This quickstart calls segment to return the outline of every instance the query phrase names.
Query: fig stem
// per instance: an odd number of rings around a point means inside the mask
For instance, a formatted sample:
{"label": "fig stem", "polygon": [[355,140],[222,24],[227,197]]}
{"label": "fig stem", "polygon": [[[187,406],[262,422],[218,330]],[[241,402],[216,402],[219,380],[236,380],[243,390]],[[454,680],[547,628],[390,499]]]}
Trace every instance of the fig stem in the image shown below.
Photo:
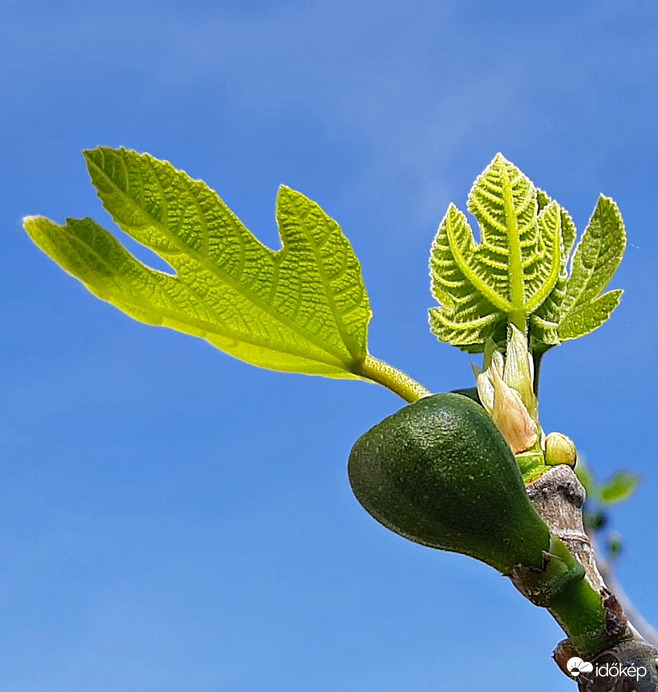
{"label": "fig stem", "polygon": [[547,608],[568,636],[570,641],[575,648],[584,655],[589,655],[615,643],[620,640],[622,632],[613,633],[607,632],[607,613],[602,596],[594,590],[586,579],[582,579],[566,586]]}

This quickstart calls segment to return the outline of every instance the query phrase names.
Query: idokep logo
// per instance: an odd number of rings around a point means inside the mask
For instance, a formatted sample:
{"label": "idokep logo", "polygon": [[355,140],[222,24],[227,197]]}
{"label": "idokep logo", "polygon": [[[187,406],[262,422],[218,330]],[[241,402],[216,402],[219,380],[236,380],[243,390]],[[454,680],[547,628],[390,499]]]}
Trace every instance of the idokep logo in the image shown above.
{"label": "idokep logo", "polygon": [[582,674],[592,673],[593,669],[593,664],[589,662],[584,661],[578,657],[572,657],[567,663],[567,668],[569,672],[574,678],[578,677]]}
{"label": "idokep logo", "polygon": [[637,682],[648,674],[647,667],[631,665],[624,666],[617,662],[610,662],[603,664],[597,664],[596,667],[590,662],[585,661],[578,657],[573,657],[567,661],[567,669],[573,678],[577,678],[582,675],[587,677],[592,673],[598,677],[619,679],[618,678],[622,677],[634,678]]}

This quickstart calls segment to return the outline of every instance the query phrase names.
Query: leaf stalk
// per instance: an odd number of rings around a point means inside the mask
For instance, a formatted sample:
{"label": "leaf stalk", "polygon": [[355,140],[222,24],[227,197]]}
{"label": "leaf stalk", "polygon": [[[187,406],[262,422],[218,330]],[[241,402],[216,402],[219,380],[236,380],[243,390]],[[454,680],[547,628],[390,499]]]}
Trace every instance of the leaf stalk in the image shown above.
{"label": "leaf stalk", "polygon": [[368,354],[353,371],[356,374],[388,388],[410,404],[424,397],[428,396],[433,393],[405,373],[387,363]]}

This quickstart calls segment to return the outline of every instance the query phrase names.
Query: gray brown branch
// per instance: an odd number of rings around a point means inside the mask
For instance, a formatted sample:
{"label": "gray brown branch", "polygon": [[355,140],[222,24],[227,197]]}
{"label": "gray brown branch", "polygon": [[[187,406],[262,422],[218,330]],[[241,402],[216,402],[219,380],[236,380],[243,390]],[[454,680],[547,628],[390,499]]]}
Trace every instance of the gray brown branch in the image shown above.
{"label": "gray brown branch", "polygon": [[614,593],[623,609],[630,622],[644,639],[655,647],[658,647],[658,633],[650,623],[643,617],[621,586],[617,580],[613,564],[608,560],[604,558],[595,539],[594,535],[588,533],[596,558],[596,562],[598,569],[610,591]]}
{"label": "gray brown branch", "polygon": [[612,626],[623,633],[618,642],[588,658],[593,668],[592,672],[584,672],[577,677],[572,676],[567,667],[568,660],[579,655],[567,639],[560,643],[554,653],[555,660],[566,675],[578,683],[580,692],[658,692],[658,650],[643,638],[628,621],[618,600],[605,581],[598,568],[594,550],[583,526],[582,514],[586,493],[572,469],[564,464],[555,467],[527,486],[528,495],[536,510],[544,519],[552,532],[559,537],[585,568],[586,578],[592,587],[602,595]]}

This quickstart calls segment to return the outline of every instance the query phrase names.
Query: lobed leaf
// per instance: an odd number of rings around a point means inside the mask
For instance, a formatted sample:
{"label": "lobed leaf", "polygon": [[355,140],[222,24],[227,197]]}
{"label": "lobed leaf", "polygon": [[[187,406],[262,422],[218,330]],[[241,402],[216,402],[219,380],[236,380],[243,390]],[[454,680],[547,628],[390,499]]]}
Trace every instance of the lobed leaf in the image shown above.
{"label": "lobed leaf", "polygon": [[204,338],[223,351],[252,364],[272,369],[338,377],[355,377],[367,353],[367,328],[371,313],[359,262],[338,224],[311,200],[285,186],[279,189],[276,215],[283,246],[277,252],[263,245],[239,220],[212,189],[164,161],[132,151],[102,147],[84,152],[91,179],[104,206],[124,232],[162,257],[177,272],[174,276],[151,268],[138,261],[112,234],[90,219],[68,219],[63,227],[43,217],[26,217],[24,225],[34,242],[63,268],[84,283],[91,292],[142,322],[169,327]]}
{"label": "lobed leaf", "polygon": [[571,340],[590,333],[602,325],[610,316],[612,312],[619,304],[623,291],[617,289],[604,294],[584,305],[578,305],[570,310],[561,320],[559,326],[559,336],[561,341]]}
{"label": "lobed leaf", "polygon": [[[560,228],[561,240],[560,269],[557,281],[546,299],[530,317],[529,324],[529,336],[534,351],[541,350],[560,343],[559,332],[559,324],[561,313],[561,307],[564,300],[569,273],[569,260],[575,242],[577,231],[573,221],[567,210],[560,206]],[[543,190],[537,189],[537,202],[540,211],[553,201]]]}
{"label": "lobed leaf", "polygon": [[591,332],[606,321],[619,302],[622,292],[617,290],[602,294],[621,261],[626,241],[622,218],[613,200],[602,195],[570,262],[577,233],[574,223],[567,211],[531,182],[517,167],[498,154],[476,181],[469,195],[468,208],[478,221],[481,239],[478,243],[464,214],[451,203],[434,240],[430,258],[431,290],[439,305],[430,309],[430,326],[439,339],[471,352],[482,352],[488,338],[499,344],[505,343],[507,325],[511,323],[522,330],[527,329],[531,352],[538,357],[551,347]]}
{"label": "lobed leaf", "polygon": [[472,279],[473,273],[465,263],[457,261],[456,257],[472,257],[476,248],[472,233],[464,214],[451,204],[442,222],[432,246],[430,261],[432,293],[442,307],[430,309],[430,321],[433,331],[441,340],[466,349],[478,349],[503,321],[503,312],[489,297],[495,301],[500,300],[490,292],[486,295],[479,291]]}
{"label": "lobed leaf", "polygon": [[592,331],[605,322],[619,302],[622,292],[618,290],[601,295],[601,291],[605,288],[618,268],[626,246],[626,237],[623,220],[617,206],[613,200],[601,195],[587,227],[575,251],[562,305],[559,327],[559,335],[561,341],[577,338]]}
{"label": "lobed leaf", "polygon": [[432,247],[430,262],[433,294],[440,306],[430,309],[430,322],[433,332],[442,340],[473,352],[482,351],[486,340],[491,337],[498,341],[508,321],[523,329],[529,316],[545,302],[557,283],[562,265],[561,209],[553,200],[540,207],[536,186],[515,166],[498,153],[491,163],[477,179],[469,195],[468,207],[479,223],[481,243],[476,243],[473,232],[464,215],[454,205],[450,206],[439,228]]}

